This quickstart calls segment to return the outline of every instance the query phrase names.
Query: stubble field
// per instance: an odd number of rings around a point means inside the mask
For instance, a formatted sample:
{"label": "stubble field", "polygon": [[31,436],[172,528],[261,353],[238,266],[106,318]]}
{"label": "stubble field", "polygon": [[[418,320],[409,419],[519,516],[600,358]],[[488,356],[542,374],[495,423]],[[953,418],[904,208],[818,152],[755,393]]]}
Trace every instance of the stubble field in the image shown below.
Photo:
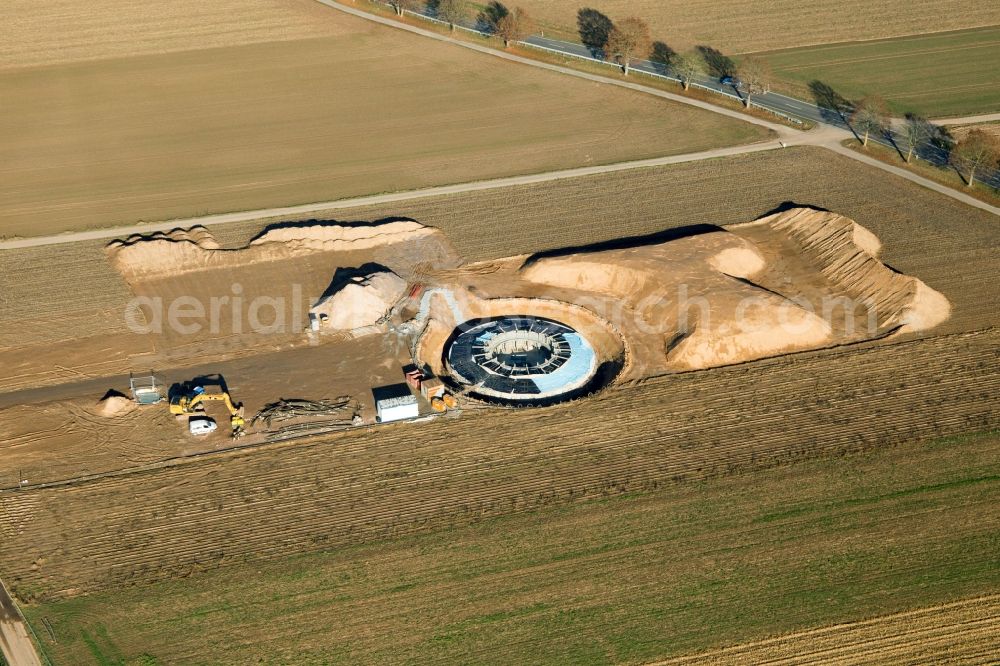
{"label": "stubble field", "polygon": [[[82,663],[94,657],[127,661],[147,654],[162,663],[200,662],[223,663],[501,663],[539,662],[577,664],[638,663],[845,621],[853,621],[998,591],[1000,580],[990,555],[999,524],[992,508],[1000,496],[998,439],[995,434],[887,448],[870,454],[811,461],[750,474],[671,486],[649,494],[576,504],[459,528],[263,563],[235,563],[225,570],[147,586],[28,606],[29,617],[39,626],[52,627],[42,642],[58,663]],[[809,653],[808,663],[842,663],[851,657],[879,661],[908,656],[933,662],[943,655],[973,657],[988,652],[998,605],[972,602],[895,617],[877,618],[851,630],[825,630],[734,648],[736,659]],[[714,653],[693,663],[726,663],[726,653]]]}
{"label": "stubble field", "polygon": [[331,19],[329,11],[313,0],[218,0],[208,3],[198,0],[175,0],[159,3],[137,3],[130,0],[94,0],[85,4],[69,0],[47,0],[43,3],[32,0],[5,0],[5,37],[0,46],[0,69],[45,65],[256,43],[293,40],[345,33],[343,24]]}
{"label": "stubble field", "polygon": [[[318,16],[309,3],[290,2],[289,17],[307,8],[309,20],[334,26],[331,36],[254,43],[248,36],[245,44],[119,57],[0,70],[0,122],[7,138],[0,147],[0,174],[6,183],[0,196],[0,236],[29,236],[84,228],[328,200],[350,196],[693,151],[763,139],[769,133],[762,128],[632,92],[507,63],[329,10]],[[197,26],[199,12],[188,19]],[[259,3],[246,10],[252,17]]]}
{"label": "stubble field", "polygon": [[835,3],[803,3],[785,0],[717,2],[713,0],[601,0],[594,2],[575,0],[519,0],[516,4],[523,6],[537,18],[548,34],[576,37],[576,13],[581,8],[593,8],[616,20],[631,16],[641,17],[650,24],[654,39],[660,39],[678,51],[706,44],[728,53],[742,53],[835,42],[869,40],[1000,24],[1000,8],[986,4],[961,3],[956,0],[923,0],[868,3],[857,0]]}

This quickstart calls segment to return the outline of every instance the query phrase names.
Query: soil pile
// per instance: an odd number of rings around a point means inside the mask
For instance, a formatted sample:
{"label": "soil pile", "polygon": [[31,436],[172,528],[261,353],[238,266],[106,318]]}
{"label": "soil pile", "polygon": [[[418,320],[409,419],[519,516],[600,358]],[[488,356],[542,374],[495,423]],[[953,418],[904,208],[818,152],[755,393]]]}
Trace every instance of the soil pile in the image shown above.
{"label": "soil pile", "polygon": [[123,241],[117,240],[108,244],[107,253],[113,265],[130,282],[206,270],[234,268],[256,263],[278,261],[324,252],[370,251],[419,241],[440,239],[442,244],[448,245],[438,230],[410,221],[396,221],[387,223],[365,224],[309,223],[274,227],[266,231],[243,248],[222,250],[212,235],[203,227],[146,235],[135,235]]}
{"label": "soil pile", "polygon": [[126,396],[117,391],[111,390],[98,402],[94,409],[94,413],[99,416],[111,418],[121,416],[133,411],[136,407],[135,403]]}
{"label": "soil pile", "polygon": [[311,318],[319,319],[321,329],[350,330],[373,325],[381,321],[406,291],[407,282],[389,270],[362,276],[356,276],[337,288],[335,292],[319,301],[309,312]]}

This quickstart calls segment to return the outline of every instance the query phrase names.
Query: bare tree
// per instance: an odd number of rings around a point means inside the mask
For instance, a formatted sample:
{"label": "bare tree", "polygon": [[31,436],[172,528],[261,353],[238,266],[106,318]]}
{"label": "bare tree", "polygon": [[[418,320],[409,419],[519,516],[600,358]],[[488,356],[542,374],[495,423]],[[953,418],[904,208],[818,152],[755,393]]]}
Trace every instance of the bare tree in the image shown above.
{"label": "bare tree", "polygon": [[631,64],[634,59],[641,59],[648,56],[652,47],[652,43],[649,26],[639,18],[629,17],[614,25],[609,34],[607,42],[604,47],[604,51],[607,58],[616,60],[622,65],[625,76],[629,74]]}
{"label": "bare tree", "polygon": [[935,133],[935,127],[927,120],[913,114],[906,115],[906,122],[904,130],[908,145],[908,150],[904,160],[908,163],[911,161],[914,151],[922,144],[928,141]]}
{"label": "bare tree", "polygon": [[769,91],[772,74],[769,64],[764,60],[754,56],[746,56],[739,64],[736,71],[736,75],[742,85],[744,93],[744,105],[749,108],[752,95],[765,93]]}
{"label": "bare tree", "polygon": [[974,181],[976,170],[984,166],[996,165],[1000,159],[1000,139],[981,129],[973,129],[957,142],[950,155],[950,162],[960,171],[966,171],[965,181],[967,186],[971,187]]}
{"label": "bare tree", "polygon": [[398,16],[403,16],[405,10],[415,11],[420,3],[420,0],[390,0],[389,4],[395,11]]}
{"label": "bare tree", "polygon": [[441,20],[449,24],[450,30],[454,31],[455,25],[465,18],[465,9],[463,0],[438,0],[436,7],[436,17]]}
{"label": "bare tree", "polygon": [[861,145],[866,146],[871,132],[884,132],[889,123],[889,111],[885,102],[880,96],[872,95],[863,98],[856,103],[851,118],[851,123],[856,131],[861,129],[864,133]]}
{"label": "bare tree", "polygon": [[508,48],[512,42],[520,41],[534,30],[534,24],[531,18],[523,8],[519,7],[515,7],[499,20],[496,25],[495,34],[503,40],[505,48]]}
{"label": "bare tree", "polygon": [[674,58],[671,67],[672,70],[681,81],[684,90],[687,90],[693,78],[700,74],[704,73],[704,61],[699,55],[692,53],[686,53]]}

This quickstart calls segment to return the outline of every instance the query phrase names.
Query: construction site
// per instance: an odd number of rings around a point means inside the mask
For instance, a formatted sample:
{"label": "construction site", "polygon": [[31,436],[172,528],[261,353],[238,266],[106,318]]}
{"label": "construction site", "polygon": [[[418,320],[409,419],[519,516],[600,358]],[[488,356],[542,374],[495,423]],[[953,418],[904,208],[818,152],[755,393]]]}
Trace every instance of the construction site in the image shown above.
{"label": "construction site", "polygon": [[342,0],[10,1],[10,31],[0,43],[4,184],[0,191],[0,666],[216,664],[587,664],[988,662],[996,652],[1000,583],[995,554],[1000,525],[1000,289],[994,60],[997,12],[925,1],[900,22],[839,6],[602,0],[601,4]]}
{"label": "construction site", "polygon": [[[874,234],[840,214],[806,208],[793,208],[753,221],[724,227],[699,225],[641,237],[478,262],[464,263],[443,233],[408,219],[366,224],[308,223],[272,225],[244,246],[227,250],[204,227],[125,238],[107,243],[105,258],[130,288],[123,347],[148,345],[148,351],[130,358],[129,375],[87,381],[97,392],[81,394],[79,382],[61,386],[67,398],[32,407],[6,406],[0,413],[0,428],[10,446],[3,471],[7,486],[20,486],[223,449],[421,419],[458,417],[467,410],[544,407],[598,393],[613,383],[630,384],[651,377],[736,364],[772,356],[904,335],[934,328],[950,316],[949,300],[914,276],[899,274],[879,261],[880,242]],[[136,453],[123,461],[121,451]]]}
{"label": "construction site", "polygon": [[[768,468],[794,479],[798,462],[823,461],[837,479],[855,452],[895,451],[903,459],[908,441],[995,429],[998,375],[993,221],[915,187],[904,189],[891,209],[865,196],[863,173],[847,169],[825,185],[815,183],[830,167],[811,152],[788,150],[780,155],[806,177],[777,182],[775,154],[738,159],[714,176],[701,164],[620,177],[599,199],[588,181],[369,207],[302,220],[288,218],[137,234],[9,251],[0,291],[9,299],[0,314],[0,427],[4,582],[50,649],[72,655],[88,649],[77,627],[92,620],[54,610],[122,594],[268,566],[287,576],[288,556],[340,557],[355,546],[459,530],[461,526],[583,502],[676,488],[698,500],[703,483],[753,482]],[[738,171],[757,177],[746,212],[717,201],[687,214],[700,199],[667,194],[663,179],[681,173],[712,188]],[[174,630],[112,639],[133,655],[148,648],[181,661],[202,656],[205,644],[174,649]],[[566,209],[547,235],[537,230],[555,215],[552,200]],[[779,557],[791,566],[819,566],[792,554]],[[972,474],[989,461],[969,458]],[[926,461],[951,450],[928,449]],[[786,195],[804,203],[774,205]],[[870,612],[894,612],[888,601]]]}

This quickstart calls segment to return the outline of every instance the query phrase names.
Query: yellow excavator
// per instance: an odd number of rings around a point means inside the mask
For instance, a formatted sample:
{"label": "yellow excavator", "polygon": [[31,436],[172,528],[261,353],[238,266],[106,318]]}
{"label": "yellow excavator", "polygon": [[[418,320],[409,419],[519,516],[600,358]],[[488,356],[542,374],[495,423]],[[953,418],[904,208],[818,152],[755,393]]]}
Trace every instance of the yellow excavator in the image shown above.
{"label": "yellow excavator", "polygon": [[244,409],[243,404],[234,404],[229,393],[222,389],[210,391],[200,386],[196,386],[189,392],[172,396],[169,405],[170,413],[176,415],[191,414],[196,412],[199,404],[210,401],[222,401],[230,414],[232,433],[232,438],[237,438],[243,435],[245,426]]}

